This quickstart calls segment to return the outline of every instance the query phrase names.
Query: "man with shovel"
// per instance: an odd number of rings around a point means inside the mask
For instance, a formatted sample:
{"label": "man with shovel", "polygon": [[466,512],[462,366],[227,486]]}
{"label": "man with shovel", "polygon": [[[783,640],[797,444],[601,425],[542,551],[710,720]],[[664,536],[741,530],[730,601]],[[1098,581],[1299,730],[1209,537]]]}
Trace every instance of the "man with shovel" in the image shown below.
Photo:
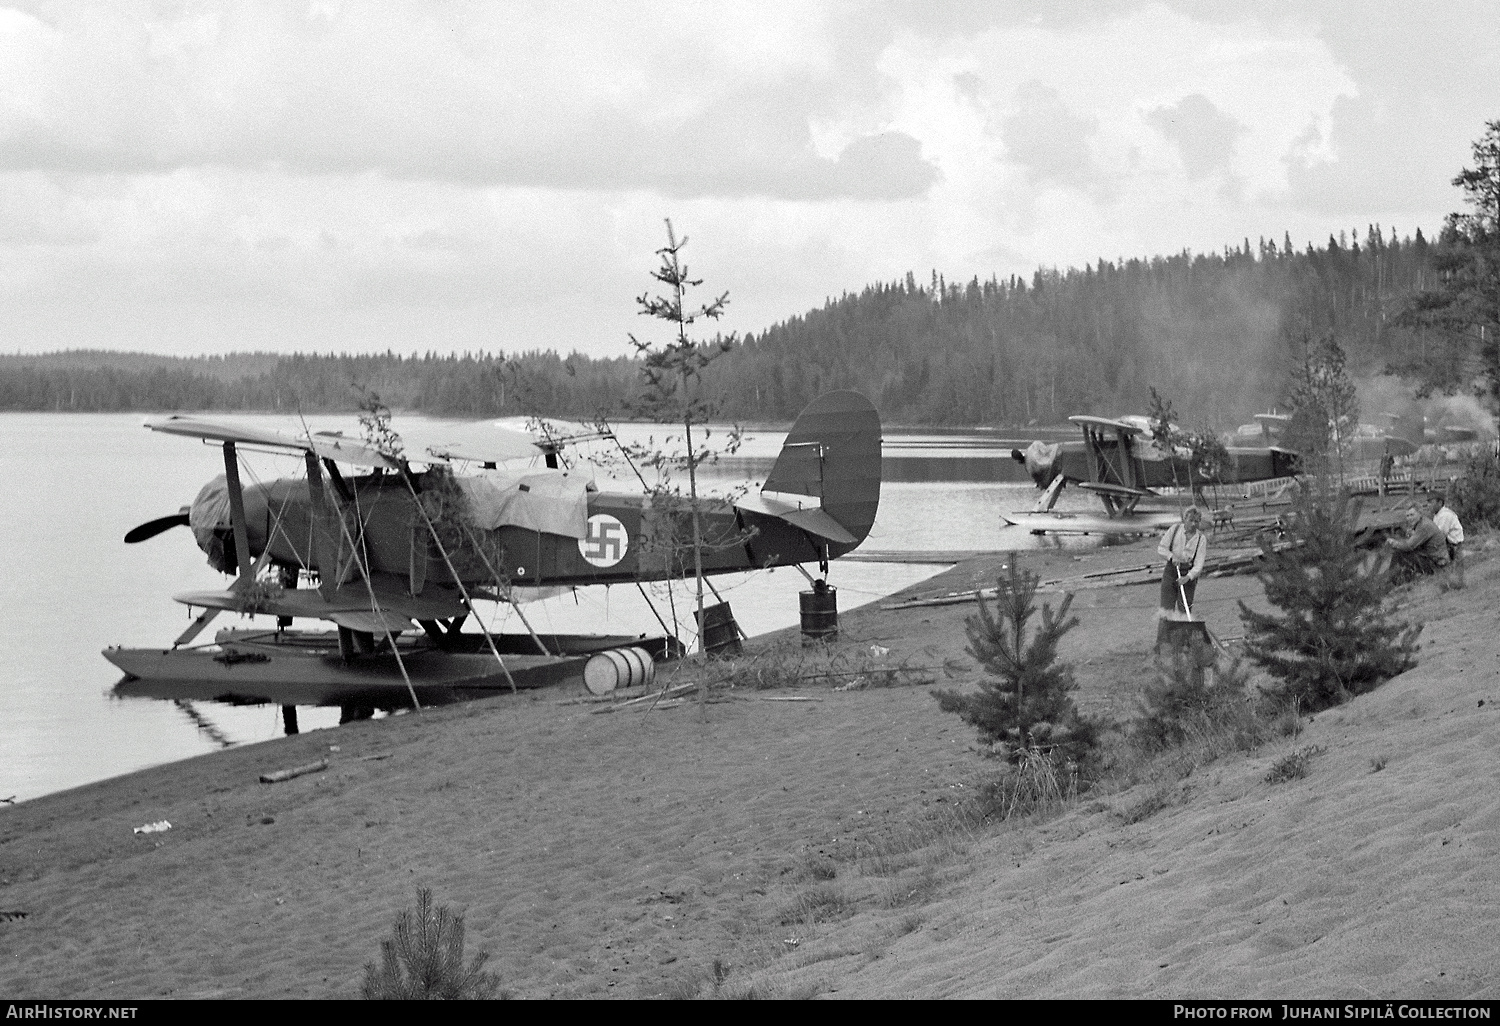
{"label": "man with shovel", "polygon": [[1180,523],[1168,529],[1158,546],[1158,554],[1167,557],[1161,583],[1158,616],[1159,622],[1156,646],[1159,650],[1164,643],[1184,644],[1194,632],[1202,632],[1202,626],[1183,628],[1172,625],[1196,622],[1191,610],[1197,582],[1203,571],[1208,548],[1207,539],[1201,530],[1202,512],[1195,505],[1183,511]]}

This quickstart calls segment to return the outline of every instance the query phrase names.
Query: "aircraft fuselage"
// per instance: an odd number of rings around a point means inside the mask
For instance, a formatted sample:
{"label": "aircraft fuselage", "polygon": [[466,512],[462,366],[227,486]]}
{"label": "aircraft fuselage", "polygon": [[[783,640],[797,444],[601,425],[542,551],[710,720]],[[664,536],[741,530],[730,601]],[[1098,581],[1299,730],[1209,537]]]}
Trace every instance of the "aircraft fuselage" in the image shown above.
{"label": "aircraft fuselage", "polygon": [[[323,483],[330,494],[321,517],[306,479],[285,479],[243,488],[250,558],[259,557],[268,547],[271,564],[337,572],[342,580],[353,580],[359,572],[350,555],[357,545],[371,572],[408,579],[411,594],[419,594],[425,581],[452,583],[448,562],[467,585],[494,585],[498,576],[504,583],[531,586],[574,586],[660,580],[694,573],[692,516],[684,500],[667,509],[643,496],[593,491],[587,496],[587,536],[578,538],[509,525],[487,530],[429,509],[425,520],[405,481],[393,472]],[[835,558],[857,546],[816,537],[776,517],[736,508],[725,502],[704,500],[700,513],[703,571],[714,574]],[[233,534],[225,516],[205,548],[216,568],[232,571]],[[419,495],[427,474],[411,475]]]}

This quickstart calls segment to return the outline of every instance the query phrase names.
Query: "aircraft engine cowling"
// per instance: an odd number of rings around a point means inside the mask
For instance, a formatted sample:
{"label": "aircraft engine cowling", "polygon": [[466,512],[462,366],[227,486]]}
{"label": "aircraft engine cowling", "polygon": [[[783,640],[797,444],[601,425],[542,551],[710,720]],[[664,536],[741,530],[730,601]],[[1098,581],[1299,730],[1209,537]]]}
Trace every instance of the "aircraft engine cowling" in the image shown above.
{"label": "aircraft engine cowling", "polygon": [[1060,443],[1046,443],[1038,440],[1032,442],[1024,451],[1013,449],[1011,455],[1014,460],[1024,465],[1029,475],[1039,489],[1046,489],[1056,477],[1059,471],[1057,464],[1062,448]]}
{"label": "aircraft engine cowling", "polygon": [[216,570],[225,573],[235,573],[237,562],[233,538],[228,487],[225,475],[219,475],[203,486],[189,508],[189,526],[200,549],[207,555],[209,564]]}

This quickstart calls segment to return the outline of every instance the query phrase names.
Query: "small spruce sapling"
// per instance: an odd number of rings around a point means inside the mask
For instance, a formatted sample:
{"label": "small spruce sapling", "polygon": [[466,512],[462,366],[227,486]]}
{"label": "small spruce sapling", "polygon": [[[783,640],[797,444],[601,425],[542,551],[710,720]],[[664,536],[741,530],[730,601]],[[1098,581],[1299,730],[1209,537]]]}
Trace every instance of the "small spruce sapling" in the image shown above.
{"label": "small spruce sapling", "polygon": [[1067,614],[1074,596],[1067,594],[1055,614],[1049,603],[1041,607],[1042,624],[1028,635],[1027,626],[1037,611],[1035,599],[1040,575],[1021,569],[1013,559],[1007,576],[999,577],[994,611],[979,596],[976,615],[967,618],[968,651],[993,676],[980,680],[978,694],[935,689],[932,693],[944,711],[955,713],[978,729],[981,740],[993,745],[1016,765],[1040,750],[1078,763],[1091,751],[1097,739],[1097,725],[1079,715],[1069,693],[1077,687],[1070,664],[1058,662],[1058,643],[1080,620]]}
{"label": "small spruce sapling", "polygon": [[1246,630],[1245,655],[1280,681],[1269,692],[1271,698],[1314,712],[1366,692],[1416,665],[1417,639],[1422,627],[1395,620],[1389,604],[1389,575],[1378,571],[1354,541],[1359,505],[1331,489],[1310,489],[1299,498],[1286,533],[1292,544],[1279,550],[1264,541],[1259,574],[1267,598],[1281,613],[1258,613],[1239,602]]}

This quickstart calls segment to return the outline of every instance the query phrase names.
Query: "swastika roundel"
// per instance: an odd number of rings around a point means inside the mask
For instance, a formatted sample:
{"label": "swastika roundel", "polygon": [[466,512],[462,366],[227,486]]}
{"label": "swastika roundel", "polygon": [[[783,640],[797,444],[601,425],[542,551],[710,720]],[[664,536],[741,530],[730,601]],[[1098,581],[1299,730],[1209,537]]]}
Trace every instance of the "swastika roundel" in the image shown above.
{"label": "swastika roundel", "polygon": [[588,518],[586,536],[578,541],[579,552],[585,561],[596,567],[610,567],[616,565],[625,557],[629,542],[628,532],[619,520],[609,514],[594,514]]}

